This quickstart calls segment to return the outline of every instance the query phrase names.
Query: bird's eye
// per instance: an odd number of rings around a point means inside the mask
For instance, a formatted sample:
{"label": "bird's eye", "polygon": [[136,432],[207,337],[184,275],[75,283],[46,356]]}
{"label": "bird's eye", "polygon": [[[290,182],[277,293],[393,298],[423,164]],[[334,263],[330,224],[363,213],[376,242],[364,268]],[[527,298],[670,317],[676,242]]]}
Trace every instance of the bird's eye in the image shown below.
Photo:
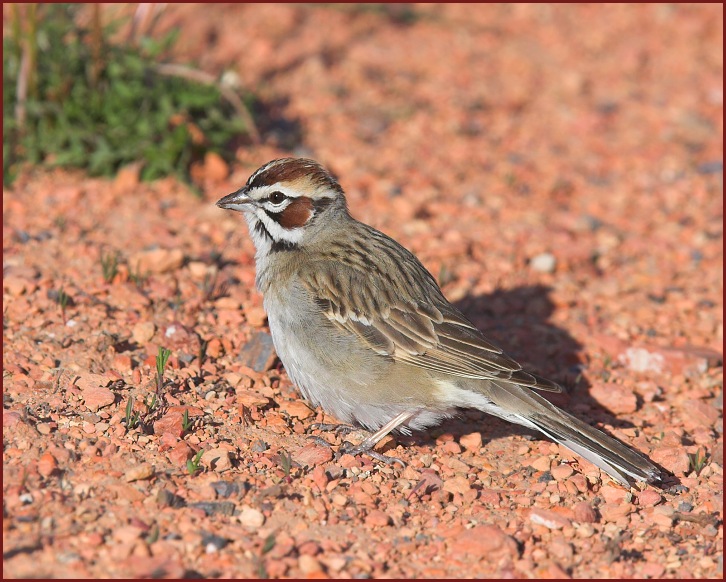
{"label": "bird's eye", "polygon": [[280,204],[288,197],[281,192],[277,191],[274,192],[273,192],[269,195],[269,199],[274,205]]}

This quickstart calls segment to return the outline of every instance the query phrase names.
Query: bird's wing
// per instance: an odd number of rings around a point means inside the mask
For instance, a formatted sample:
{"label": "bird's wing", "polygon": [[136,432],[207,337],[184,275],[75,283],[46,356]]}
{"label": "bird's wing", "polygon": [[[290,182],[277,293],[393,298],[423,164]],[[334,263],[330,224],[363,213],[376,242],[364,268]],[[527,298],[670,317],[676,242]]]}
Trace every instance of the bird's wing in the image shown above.
{"label": "bird's wing", "polygon": [[[335,325],[355,334],[373,350],[380,354],[411,365],[461,377],[479,379],[493,379],[553,392],[562,392],[562,388],[557,384],[528,372],[484,336],[470,321],[445,299],[434,279],[413,255],[406,251],[404,262],[395,257],[397,270],[383,269],[376,262],[366,262],[365,268],[357,268],[358,263],[346,260],[318,262],[302,279],[325,316]],[[396,272],[396,278],[389,276],[390,272]]]}

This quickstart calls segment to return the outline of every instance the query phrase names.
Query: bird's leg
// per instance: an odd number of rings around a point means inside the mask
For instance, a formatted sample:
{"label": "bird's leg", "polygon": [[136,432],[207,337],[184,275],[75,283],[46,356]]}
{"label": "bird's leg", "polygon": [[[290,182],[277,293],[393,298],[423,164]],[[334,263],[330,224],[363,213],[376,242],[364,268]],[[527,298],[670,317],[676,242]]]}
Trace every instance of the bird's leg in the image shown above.
{"label": "bird's leg", "polygon": [[384,425],[376,432],[365,439],[359,444],[354,446],[346,441],[339,447],[339,455],[346,454],[350,454],[354,456],[361,454],[367,454],[373,458],[390,465],[395,463],[399,463],[405,468],[406,464],[400,459],[383,455],[372,450],[376,444],[388,434],[402,424],[414,416],[418,412],[415,410],[403,412],[399,414]]}

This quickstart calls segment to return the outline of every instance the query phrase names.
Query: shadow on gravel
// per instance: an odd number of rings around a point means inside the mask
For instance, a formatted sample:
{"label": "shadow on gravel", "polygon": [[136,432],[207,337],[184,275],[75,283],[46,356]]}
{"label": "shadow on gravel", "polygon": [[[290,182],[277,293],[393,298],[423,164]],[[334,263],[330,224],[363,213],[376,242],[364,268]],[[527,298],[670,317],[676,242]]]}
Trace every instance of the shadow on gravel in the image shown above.
{"label": "shadow on gravel", "polygon": [[299,156],[305,154],[304,138],[302,126],[299,120],[288,117],[284,112],[289,102],[289,98],[282,97],[268,101],[256,100],[252,108],[254,118],[264,142],[270,143],[283,150],[287,150]]}
{"label": "shadow on gravel", "polygon": [[[554,325],[548,320],[554,310],[554,304],[550,297],[551,289],[543,284],[498,291],[486,295],[466,297],[455,304],[485,335],[527,369],[560,383],[567,392],[562,394],[540,393],[553,403],[592,425],[603,423],[620,429],[634,426],[612,414],[589,395],[590,384],[585,375],[585,368],[580,352],[582,345],[565,330]],[[484,442],[512,434],[518,434],[530,440],[548,440],[542,433],[513,424],[476,410],[463,410],[460,416],[444,422],[430,432],[434,435],[450,433],[456,438],[476,431],[481,432]],[[663,486],[677,485],[679,481],[660,466],[664,477]],[[418,433],[410,437],[419,444],[433,441],[433,436]],[[531,468],[521,467],[525,472]]]}

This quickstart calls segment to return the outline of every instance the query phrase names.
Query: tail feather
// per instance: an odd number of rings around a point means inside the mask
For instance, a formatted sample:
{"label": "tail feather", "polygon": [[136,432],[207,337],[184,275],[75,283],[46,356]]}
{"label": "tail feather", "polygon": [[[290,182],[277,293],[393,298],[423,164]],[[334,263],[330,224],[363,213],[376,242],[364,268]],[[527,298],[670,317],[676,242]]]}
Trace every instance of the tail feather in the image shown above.
{"label": "tail feather", "polygon": [[[493,390],[493,401],[509,413],[505,418],[537,429],[553,440],[561,444],[600,468],[623,485],[629,486],[628,477],[652,483],[662,480],[660,470],[643,455],[635,451],[616,439],[589,425],[555,406],[537,394],[517,386],[496,384],[498,390]],[[512,397],[516,399],[516,403],[511,402]]]}

